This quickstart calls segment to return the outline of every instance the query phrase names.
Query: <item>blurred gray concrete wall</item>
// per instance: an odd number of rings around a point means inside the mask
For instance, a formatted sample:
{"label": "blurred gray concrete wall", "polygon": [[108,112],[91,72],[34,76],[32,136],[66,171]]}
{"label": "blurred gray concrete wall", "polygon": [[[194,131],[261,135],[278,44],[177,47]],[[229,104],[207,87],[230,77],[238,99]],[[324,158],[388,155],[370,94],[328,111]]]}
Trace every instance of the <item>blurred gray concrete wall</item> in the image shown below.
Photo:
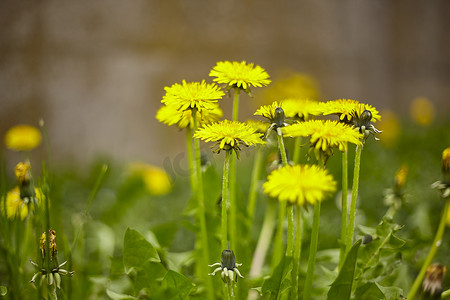
{"label": "blurred gray concrete wall", "polygon": [[[288,69],[310,74],[319,81],[322,99],[351,98],[375,105],[379,109],[388,108],[401,112],[408,110],[409,101],[418,96],[426,96],[436,105],[441,118],[449,117],[450,97],[450,1],[364,0],[342,1],[232,0],[226,1],[184,0],[82,1],[0,1],[0,132],[2,136],[9,127],[18,123],[37,125],[40,118],[45,119],[55,160],[72,158],[76,161],[85,161],[98,153],[108,152],[114,159],[141,159],[159,165],[165,157],[175,155],[184,149],[184,135],[176,129],[157,123],[155,116],[166,86],[185,79],[189,81],[208,79],[209,70],[218,60],[244,60],[262,65],[274,78],[279,70]],[[253,100],[243,97],[241,119],[250,116],[254,108],[247,103]],[[229,116],[230,99],[224,98],[225,116]]]}

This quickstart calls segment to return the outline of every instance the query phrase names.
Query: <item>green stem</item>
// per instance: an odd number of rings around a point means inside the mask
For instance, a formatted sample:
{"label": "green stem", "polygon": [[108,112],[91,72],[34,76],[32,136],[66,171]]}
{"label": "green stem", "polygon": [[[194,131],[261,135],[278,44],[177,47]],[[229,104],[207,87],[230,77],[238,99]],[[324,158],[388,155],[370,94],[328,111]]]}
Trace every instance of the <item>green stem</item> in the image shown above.
{"label": "green stem", "polygon": [[450,203],[450,199],[446,199],[445,203],[439,226],[434,239],[430,250],[427,257],[424,262],[419,273],[414,282],[409,293],[408,294],[407,299],[414,299],[415,296],[422,283],[422,281],[425,275],[426,271],[428,267],[431,263],[436,253],[439,246],[441,245],[446,223],[446,218],[449,208]]}
{"label": "green stem", "polygon": [[297,295],[299,294],[298,287],[298,271],[300,262],[301,252],[301,243],[302,245],[301,238],[301,206],[297,205],[296,208],[296,226],[295,239],[294,256],[294,260],[292,272],[292,278],[293,286],[291,291],[291,295]]}
{"label": "green stem", "polygon": [[287,166],[288,164],[286,152],[282,133],[281,128],[278,127],[277,130],[277,136],[279,148],[280,153],[282,160],[282,162],[283,166]]}
{"label": "green stem", "polygon": [[[286,213],[287,206],[287,202],[283,201],[279,203],[278,220],[278,224],[275,239],[274,251],[272,265],[273,269],[281,260],[282,256],[283,242],[283,225]],[[279,149],[282,160],[283,166],[287,166],[287,160],[282,133],[280,128],[277,128],[277,136]]]}
{"label": "green stem", "polygon": [[345,253],[346,255],[350,250],[353,243],[353,239],[355,223],[356,209],[358,191],[359,179],[360,168],[361,154],[363,145],[357,145],[356,148],[355,163],[354,167],[353,180],[352,191],[351,204],[349,218],[348,226],[346,234]]}
{"label": "green stem", "polygon": [[[206,224],[206,216],[204,198],[203,183],[201,171],[200,139],[194,138],[195,166],[197,186],[196,193],[198,203],[197,204],[197,212],[200,225],[201,244],[197,243],[202,251],[202,257],[203,259],[199,262],[202,275],[204,275],[204,279],[207,287],[207,291],[210,299],[214,299],[214,290],[211,277],[208,275],[208,271],[207,267],[210,260],[209,251],[209,247]],[[194,108],[192,112],[194,127],[194,132],[198,129],[197,119],[197,110]]]}
{"label": "green stem", "polygon": [[267,206],[263,223],[257,244],[252,261],[252,263],[249,274],[251,279],[262,275],[261,272],[267,252],[269,248],[272,241],[272,237],[275,224],[276,216],[276,203],[274,199],[269,199]]}
{"label": "green stem", "polygon": [[[229,199],[230,207],[229,205],[230,219],[229,225],[230,233],[230,242],[231,248],[238,252],[236,241],[237,243],[237,214],[236,191],[236,156],[231,156],[230,164],[229,187]],[[233,121],[238,121],[239,101],[240,89],[235,87],[234,91],[233,110]]]}
{"label": "green stem", "polygon": [[189,170],[190,176],[190,181],[191,191],[195,191],[196,189],[195,166],[194,168],[194,158],[192,146],[192,129],[188,126],[186,129],[186,144],[188,159]]}
{"label": "green stem", "polygon": [[347,147],[342,154],[342,190],[341,213],[341,227],[340,244],[341,242],[339,261],[339,271],[342,266],[344,261],[346,248],[345,244],[346,240],[347,225],[348,211],[347,206],[348,206],[347,202],[348,192],[348,152]]}
{"label": "green stem", "polygon": [[239,104],[240,88],[234,88],[234,92],[233,109],[232,120],[234,121],[238,121]]}
{"label": "green stem", "polygon": [[230,164],[229,187],[229,204],[230,220],[229,224],[230,234],[230,241],[231,249],[234,249],[235,251],[239,251],[237,248],[237,214],[236,191],[236,156],[231,154],[230,160]]}
{"label": "green stem", "polygon": [[222,230],[221,249],[223,250],[227,249],[227,240],[228,242],[227,235],[228,223],[227,219],[228,197],[228,180],[229,176],[230,158],[231,152],[233,150],[227,150],[225,154],[224,167],[223,171],[222,192],[222,206],[221,215],[222,219],[221,222],[222,222],[221,226]]}
{"label": "green stem", "polygon": [[314,206],[313,224],[312,228],[311,237],[310,249],[308,261],[307,272],[305,282],[303,298],[305,300],[311,299],[312,287],[313,278],[315,266],[317,249],[318,241],[320,216],[321,202],[317,201]]}
{"label": "green stem", "polygon": [[[263,159],[263,148],[258,144],[253,165],[249,195],[248,200],[247,212],[249,224],[253,223],[254,212],[256,203],[256,199],[258,194],[258,182],[261,171]],[[250,224],[249,226],[250,230]],[[248,231],[251,232],[251,230]]]}
{"label": "green stem", "polygon": [[298,164],[300,160],[301,148],[302,137],[296,137],[295,140],[294,144],[293,161],[296,164]]}

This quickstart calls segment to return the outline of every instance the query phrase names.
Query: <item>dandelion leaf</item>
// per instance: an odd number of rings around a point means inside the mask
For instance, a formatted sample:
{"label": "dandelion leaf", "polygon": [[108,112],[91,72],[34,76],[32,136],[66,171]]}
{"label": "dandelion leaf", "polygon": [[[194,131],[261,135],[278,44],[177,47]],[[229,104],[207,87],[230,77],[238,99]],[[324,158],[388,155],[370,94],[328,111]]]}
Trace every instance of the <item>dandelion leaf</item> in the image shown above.
{"label": "dandelion leaf", "polygon": [[405,299],[403,295],[403,290],[399,288],[395,287],[384,287],[379,284],[375,282],[371,281],[364,284],[356,289],[355,294],[355,299],[373,300],[380,300],[378,299],[387,300],[396,300]]}
{"label": "dandelion leaf", "polygon": [[124,240],[123,253],[123,261],[126,273],[128,273],[133,269],[141,269],[148,262],[160,262],[160,258],[156,250],[151,243],[146,240],[139,232],[133,229],[128,228],[125,234]]}
{"label": "dandelion leaf", "polygon": [[361,244],[361,240],[358,240],[352,247],[346,256],[344,263],[336,279],[331,285],[330,289],[328,293],[327,299],[332,300],[345,300],[349,299],[352,291],[352,286],[354,277],[357,258],[359,248]]}
{"label": "dandelion leaf", "polygon": [[262,293],[265,294],[270,293],[270,299],[279,299],[288,292],[291,286],[291,278],[290,274],[292,269],[291,265],[293,260],[292,257],[284,257],[275,269],[270,277],[264,281],[262,288]]}

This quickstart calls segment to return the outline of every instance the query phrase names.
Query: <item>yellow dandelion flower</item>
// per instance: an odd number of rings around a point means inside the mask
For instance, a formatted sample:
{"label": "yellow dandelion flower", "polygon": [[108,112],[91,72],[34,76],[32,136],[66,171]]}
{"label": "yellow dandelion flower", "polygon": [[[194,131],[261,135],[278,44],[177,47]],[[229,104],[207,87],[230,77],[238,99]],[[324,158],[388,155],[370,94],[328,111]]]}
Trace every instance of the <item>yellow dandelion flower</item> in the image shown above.
{"label": "yellow dandelion flower", "polygon": [[[7,193],[6,198],[6,215],[9,219],[13,219],[19,216],[22,221],[28,216],[30,208],[33,208],[33,202],[28,198],[22,199],[20,195],[20,190],[18,186],[16,186]],[[34,190],[36,199],[37,206],[38,204],[39,206],[43,198],[43,195],[40,189],[35,188]],[[2,211],[4,211],[4,205],[2,202]]]}
{"label": "yellow dandelion flower", "polygon": [[336,182],[326,169],[321,168],[316,165],[295,165],[293,166],[285,166],[275,170],[270,173],[266,181],[263,185],[264,192],[272,197],[276,198],[280,201],[287,201],[293,204],[303,206],[309,203],[313,205],[317,202],[321,202],[322,201],[336,191]]}
{"label": "yellow dandelion flower", "polygon": [[7,148],[17,151],[28,151],[33,149],[37,147],[40,143],[42,139],[41,132],[35,127],[27,125],[18,125],[14,126],[8,130],[5,136],[5,143]]}
{"label": "yellow dandelion flower", "polygon": [[200,82],[193,82],[187,83],[184,79],[181,84],[176,83],[169,87],[165,87],[166,94],[163,97],[161,102],[169,106],[174,106],[177,110],[182,111],[196,109],[200,112],[204,110],[212,110],[216,108],[217,102],[226,94],[215,84],[209,84],[204,81]]}
{"label": "yellow dandelion flower", "polygon": [[297,118],[301,120],[308,120],[312,116],[318,116],[323,114],[323,106],[318,101],[307,99],[302,99],[290,98],[282,101],[285,112],[287,118]]}
{"label": "yellow dandelion flower", "polygon": [[360,118],[363,112],[366,110],[370,111],[372,117],[370,121],[375,122],[381,118],[377,110],[372,106],[368,104],[364,104],[359,102],[355,100],[347,99],[339,99],[322,103],[323,114],[326,115],[335,114],[339,116],[340,120],[347,123],[351,123]]}
{"label": "yellow dandelion flower", "polygon": [[295,137],[301,136],[304,137],[311,136],[310,141],[314,148],[325,152],[329,149],[336,147],[341,151],[345,150],[347,146],[347,143],[352,143],[360,146],[363,135],[353,128],[340,122],[327,120],[309,120],[311,121],[300,122],[284,128],[282,130],[284,135]]}
{"label": "yellow dandelion flower", "polygon": [[217,142],[218,147],[214,152],[220,152],[220,150],[234,150],[239,157],[240,145],[245,145],[247,146],[266,143],[261,138],[262,134],[256,132],[256,129],[247,124],[236,121],[225,120],[220,122],[207,125],[205,125],[194,133],[194,138],[199,138],[207,142],[212,141]]}
{"label": "yellow dandelion flower", "polygon": [[30,181],[31,173],[31,166],[29,162],[20,162],[16,165],[15,170],[15,174],[18,182],[21,186],[26,184]]}
{"label": "yellow dandelion flower", "polygon": [[411,104],[410,109],[410,113],[411,117],[414,121],[420,125],[424,126],[429,125],[433,122],[435,115],[435,108],[433,104],[428,98],[424,97],[416,97]]}
{"label": "yellow dandelion flower", "polygon": [[258,87],[267,86],[271,81],[267,72],[263,68],[258,65],[254,66],[253,62],[248,64],[244,61],[240,62],[220,61],[212,69],[208,76],[217,77],[212,80],[220,84],[226,84],[227,88],[230,89],[234,87],[243,89],[247,91],[251,86]]}
{"label": "yellow dandelion flower", "polygon": [[[169,126],[175,125],[182,129],[188,127],[192,129],[194,124],[193,125],[192,111],[190,110],[181,111],[177,109],[177,106],[171,105],[163,105],[158,111],[156,115],[157,120]],[[204,110],[201,112],[197,111],[197,119],[200,125],[203,124],[208,124],[216,121],[222,117],[223,113],[218,104],[216,104],[213,109],[209,110]]]}
{"label": "yellow dandelion flower", "polygon": [[170,192],[172,185],[171,181],[167,173],[162,169],[158,167],[144,163],[140,162],[135,162],[128,165],[128,169],[133,176],[137,176],[141,177],[144,184],[149,194],[154,195],[164,195]]}

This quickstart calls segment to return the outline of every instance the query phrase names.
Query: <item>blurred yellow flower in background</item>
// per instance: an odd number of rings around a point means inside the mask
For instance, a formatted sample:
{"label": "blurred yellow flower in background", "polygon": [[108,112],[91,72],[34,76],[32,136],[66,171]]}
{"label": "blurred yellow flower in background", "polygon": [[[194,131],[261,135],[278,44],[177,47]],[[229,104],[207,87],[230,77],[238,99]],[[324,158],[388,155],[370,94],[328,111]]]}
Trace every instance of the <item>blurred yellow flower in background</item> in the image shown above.
{"label": "blurred yellow flower in background", "polygon": [[129,163],[127,170],[131,173],[132,176],[137,176],[141,178],[149,194],[154,195],[164,195],[170,192],[172,185],[171,181],[167,173],[161,168],[155,166],[140,162]]}
{"label": "blurred yellow flower in background", "polygon": [[434,121],[435,113],[435,108],[433,104],[428,98],[424,97],[416,97],[412,102],[410,108],[410,115],[413,120],[420,125],[424,126],[429,125]]}
{"label": "blurred yellow flower in background", "polygon": [[274,80],[272,84],[267,88],[263,89],[258,92],[257,97],[262,99],[262,104],[269,104],[275,101],[280,101],[284,99],[319,99],[319,91],[318,84],[315,78],[307,74],[294,72],[295,71],[285,71],[281,74],[279,74],[278,79]]}
{"label": "blurred yellow flower in background", "polygon": [[382,112],[383,118],[380,122],[379,128],[383,133],[383,137],[380,141],[382,145],[388,148],[392,147],[396,144],[397,140],[400,135],[401,131],[401,126],[398,120],[397,116],[393,111],[389,110],[385,110]]}
{"label": "blurred yellow flower in background", "polygon": [[271,81],[268,74],[261,66],[257,65],[256,66],[252,63],[247,64],[245,61],[240,62],[220,61],[213,67],[208,76],[217,77],[212,80],[220,84],[226,84],[228,90],[229,89],[234,87],[239,88],[248,91],[252,85],[254,87],[259,87],[266,86],[271,83]]}
{"label": "blurred yellow flower in background", "polygon": [[286,166],[272,171],[268,176],[267,180],[263,185],[264,192],[272,197],[278,198],[279,201],[287,201],[293,204],[303,206],[309,203],[313,205],[317,202],[321,202],[328,196],[336,191],[336,182],[326,169],[321,168],[316,165],[295,165],[293,166]]}
{"label": "blurred yellow flower in background", "polygon": [[[19,216],[22,221],[28,216],[29,212],[29,208],[33,208],[33,203],[30,198],[22,199],[20,195],[20,188],[17,186],[7,192],[6,199],[6,216],[10,219],[14,219]],[[36,200],[37,205],[40,205],[41,201],[42,201],[43,195],[40,189],[34,188]],[[2,202],[2,212],[4,212],[4,206]]]}
{"label": "blurred yellow flower in background", "polygon": [[40,143],[42,139],[41,133],[38,128],[28,125],[17,125],[10,128],[7,132],[5,136],[5,143],[7,148],[17,151],[28,151],[33,149],[37,147]]}

